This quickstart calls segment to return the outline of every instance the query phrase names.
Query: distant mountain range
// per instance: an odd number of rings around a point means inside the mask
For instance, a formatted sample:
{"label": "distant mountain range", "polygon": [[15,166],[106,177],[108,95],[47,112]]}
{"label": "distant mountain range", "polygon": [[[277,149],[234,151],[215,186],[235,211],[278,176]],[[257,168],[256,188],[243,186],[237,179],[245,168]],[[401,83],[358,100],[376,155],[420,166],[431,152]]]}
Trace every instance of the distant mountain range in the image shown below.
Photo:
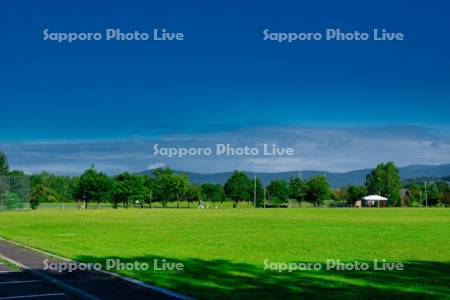
{"label": "distant mountain range", "polygon": [[[372,169],[360,169],[362,170],[357,170],[339,173],[337,172],[331,172],[311,170],[268,173],[257,173],[257,175],[262,181],[264,185],[268,184],[272,180],[278,179],[287,180],[292,177],[299,176],[306,180],[314,176],[322,175],[326,176],[331,187],[336,188],[351,184],[358,185],[364,183],[366,175],[370,173]],[[401,180],[419,177],[441,177],[450,175],[450,164],[444,164],[442,165],[413,165],[399,168]],[[229,177],[231,176],[232,172],[225,172],[204,174],[200,173],[179,171],[174,172],[187,174],[192,183],[201,184],[207,182],[224,184]],[[151,174],[152,170],[148,170],[141,173]],[[255,176],[253,172],[246,172],[251,177]]]}

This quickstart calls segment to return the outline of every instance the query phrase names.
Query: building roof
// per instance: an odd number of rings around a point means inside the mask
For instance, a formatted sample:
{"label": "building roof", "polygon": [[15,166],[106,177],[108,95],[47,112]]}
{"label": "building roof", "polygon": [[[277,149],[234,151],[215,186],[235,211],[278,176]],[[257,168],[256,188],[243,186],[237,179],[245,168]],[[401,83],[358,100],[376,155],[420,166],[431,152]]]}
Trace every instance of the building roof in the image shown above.
{"label": "building roof", "polygon": [[363,200],[368,201],[385,201],[389,199],[378,195],[370,195],[368,196],[362,197]]}

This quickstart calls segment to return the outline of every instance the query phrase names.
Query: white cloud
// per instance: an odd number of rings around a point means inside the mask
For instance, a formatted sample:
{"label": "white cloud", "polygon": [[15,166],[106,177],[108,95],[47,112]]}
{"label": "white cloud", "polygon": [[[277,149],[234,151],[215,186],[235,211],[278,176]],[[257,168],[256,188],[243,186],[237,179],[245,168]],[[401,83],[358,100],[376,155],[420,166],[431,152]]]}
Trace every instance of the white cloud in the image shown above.
{"label": "white cloud", "polygon": [[158,162],[151,164],[147,166],[147,170],[152,170],[156,169],[163,168],[167,165],[166,164],[162,162]]}
{"label": "white cloud", "polygon": [[[351,127],[326,128],[320,127],[281,126],[279,127],[261,127],[211,133],[169,134],[155,139],[147,139],[76,141],[14,142],[0,143],[0,148],[8,155],[11,167],[33,173],[45,170],[62,174],[76,174],[93,164],[100,170],[113,174],[125,171],[134,172],[166,166],[181,170],[207,173],[233,170],[237,169],[262,172],[300,170],[309,169],[331,171],[345,171],[373,167],[380,162],[393,161],[400,166],[415,164],[432,164],[449,163],[450,151],[450,136],[446,130],[411,126]],[[170,158],[152,155],[152,146],[157,143],[164,147],[208,147],[215,148],[216,143],[228,143],[236,147],[259,147],[263,144],[276,144],[283,147],[291,147],[295,149],[295,156],[273,158],[262,156],[253,157],[201,156],[177,158]]]}

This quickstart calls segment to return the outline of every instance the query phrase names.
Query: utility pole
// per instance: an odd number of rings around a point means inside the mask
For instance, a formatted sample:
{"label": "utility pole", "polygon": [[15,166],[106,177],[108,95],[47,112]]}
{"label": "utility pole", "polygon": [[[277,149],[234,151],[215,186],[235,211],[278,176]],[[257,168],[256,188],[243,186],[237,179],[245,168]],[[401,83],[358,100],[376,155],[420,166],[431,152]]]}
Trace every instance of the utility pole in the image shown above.
{"label": "utility pole", "polygon": [[256,173],[254,173],[254,200],[253,198],[254,202],[254,208],[256,208]]}
{"label": "utility pole", "polygon": [[265,209],[266,207],[266,189],[264,186],[263,191],[263,205]]}
{"label": "utility pole", "polygon": [[425,186],[425,202],[427,208],[428,202],[427,187],[427,181],[424,182]]}

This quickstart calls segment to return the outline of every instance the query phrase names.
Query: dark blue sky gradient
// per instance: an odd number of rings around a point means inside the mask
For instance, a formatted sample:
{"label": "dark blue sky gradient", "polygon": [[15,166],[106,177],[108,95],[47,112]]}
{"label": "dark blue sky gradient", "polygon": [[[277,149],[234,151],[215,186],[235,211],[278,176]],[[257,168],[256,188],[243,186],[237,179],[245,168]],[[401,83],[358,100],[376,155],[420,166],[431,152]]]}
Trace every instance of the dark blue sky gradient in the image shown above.
{"label": "dark blue sky gradient", "polygon": [[[163,133],[219,131],[249,127],[282,125],[341,126],[399,124],[449,127],[450,104],[450,1],[297,1],[157,1],[3,1],[0,10],[1,45],[0,50],[0,91],[1,115],[0,140],[81,139],[120,138],[135,136],[149,137]],[[345,31],[371,31],[376,27],[405,33],[407,39],[402,42],[349,42],[317,41],[279,44],[262,40],[262,30],[302,32],[318,32],[338,27]],[[53,32],[103,32],[105,28],[119,28],[123,31],[152,31],[154,27],[183,32],[187,38],[182,42],[131,41],[127,42],[100,41],[65,43],[42,41],[42,30],[46,28]]]}

